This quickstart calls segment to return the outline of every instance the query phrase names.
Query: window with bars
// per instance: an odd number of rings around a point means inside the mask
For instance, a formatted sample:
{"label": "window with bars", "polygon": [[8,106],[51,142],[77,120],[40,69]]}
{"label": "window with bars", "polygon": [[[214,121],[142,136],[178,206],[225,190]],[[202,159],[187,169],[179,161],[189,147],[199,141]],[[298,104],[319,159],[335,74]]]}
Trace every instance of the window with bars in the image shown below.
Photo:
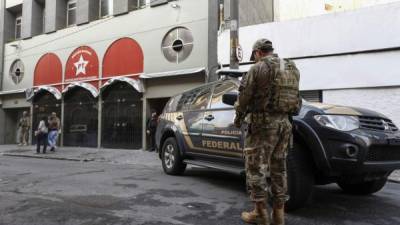
{"label": "window with bars", "polygon": [[21,30],[22,22],[22,18],[23,17],[20,16],[16,17],[15,24],[15,39],[20,39],[21,37]]}
{"label": "window with bars", "polygon": [[71,26],[76,24],[76,19],[77,1],[75,0],[69,0],[67,4],[67,26]]}

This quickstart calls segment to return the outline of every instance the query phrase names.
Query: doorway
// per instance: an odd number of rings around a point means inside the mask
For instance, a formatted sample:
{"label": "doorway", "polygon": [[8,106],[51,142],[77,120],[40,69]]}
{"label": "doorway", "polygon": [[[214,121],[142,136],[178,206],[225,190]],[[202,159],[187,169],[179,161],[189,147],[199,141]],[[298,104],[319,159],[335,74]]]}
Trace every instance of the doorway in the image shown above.
{"label": "doorway", "polygon": [[[28,112],[30,115],[30,108],[19,108],[17,109],[6,109],[4,110],[5,114],[5,128],[4,126],[5,132],[5,136],[4,143],[7,144],[15,144],[19,142],[19,129],[20,129],[19,125],[19,121],[22,116],[24,111]],[[32,127],[32,122],[31,125]]]}
{"label": "doorway", "polygon": [[76,87],[70,91],[65,95],[64,118],[64,124],[63,128],[64,132],[64,146],[89,147],[97,147],[98,123],[98,103],[97,99],[93,97],[91,93],[87,90],[80,87]]}
{"label": "doorway", "polygon": [[136,91],[132,86],[125,82],[116,82],[105,89],[102,95],[103,102],[102,103],[102,147],[108,148],[129,149],[140,149],[142,145],[142,94]]}
{"label": "doorway", "polygon": [[[161,113],[162,113],[165,106],[169,100],[171,98],[156,98],[152,99],[147,99],[149,108],[148,113],[146,117],[146,131],[150,119],[153,112],[156,112],[158,117]],[[147,134],[146,137],[146,146],[147,148],[151,148],[150,143],[151,145],[150,139],[150,135]]]}
{"label": "doorway", "polygon": [[[42,118],[48,118],[52,112],[55,112],[60,119],[61,113],[61,100],[57,100],[52,94],[46,91],[44,91],[39,93],[34,97],[33,102],[33,107],[32,128],[32,132],[34,132],[37,128],[39,123]],[[36,138],[32,137],[32,143],[36,143]]]}
{"label": "doorway", "polygon": [[162,112],[165,106],[169,100],[171,98],[157,98],[155,99],[148,99],[149,107],[150,111],[150,115],[153,111],[157,112],[157,115],[160,115]]}

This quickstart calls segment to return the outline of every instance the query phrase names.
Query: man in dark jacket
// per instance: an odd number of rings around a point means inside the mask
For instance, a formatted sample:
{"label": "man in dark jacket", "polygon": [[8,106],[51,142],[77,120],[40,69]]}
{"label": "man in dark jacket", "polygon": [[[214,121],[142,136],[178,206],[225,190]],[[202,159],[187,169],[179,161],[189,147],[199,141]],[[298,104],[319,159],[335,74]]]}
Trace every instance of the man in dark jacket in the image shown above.
{"label": "man in dark jacket", "polygon": [[157,113],[156,112],[152,112],[151,117],[147,122],[147,126],[146,131],[147,135],[149,135],[150,143],[149,147],[150,145],[149,151],[154,151],[155,149],[155,135],[158,123]]}

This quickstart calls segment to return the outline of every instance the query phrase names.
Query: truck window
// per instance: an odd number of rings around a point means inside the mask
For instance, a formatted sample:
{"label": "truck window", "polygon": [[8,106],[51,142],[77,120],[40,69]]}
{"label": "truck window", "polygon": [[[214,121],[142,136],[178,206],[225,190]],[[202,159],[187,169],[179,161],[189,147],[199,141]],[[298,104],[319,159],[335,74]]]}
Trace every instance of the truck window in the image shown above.
{"label": "truck window", "polygon": [[207,108],[208,106],[211,95],[211,87],[205,87],[200,89],[196,92],[190,107],[191,110],[202,110]]}
{"label": "truck window", "polygon": [[226,93],[230,92],[237,91],[237,86],[230,82],[226,82],[226,83],[219,84],[215,86],[213,95],[211,101],[211,109],[221,109],[232,108],[232,106],[224,104],[222,100],[223,95]]}
{"label": "truck window", "polygon": [[181,100],[182,95],[177,95],[179,96],[176,96],[170,99],[170,100],[167,104],[165,108],[165,112],[176,112],[177,110],[178,105],[180,98]]}

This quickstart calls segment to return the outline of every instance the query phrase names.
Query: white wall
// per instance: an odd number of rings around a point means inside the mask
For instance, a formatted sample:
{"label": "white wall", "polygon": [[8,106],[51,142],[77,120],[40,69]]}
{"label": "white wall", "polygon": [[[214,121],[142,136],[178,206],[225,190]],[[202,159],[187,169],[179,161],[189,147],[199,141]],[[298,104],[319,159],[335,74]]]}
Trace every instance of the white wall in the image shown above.
{"label": "white wall", "polygon": [[295,60],[298,67],[301,72],[301,81],[300,86],[302,90],[319,90],[334,89],[351,88],[374,87],[380,87],[400,85],[400,72],[399,68],[400,50],[396,51],[390,51],[378,53],[359,54],[328,57]]}
{"label": "white wall", "polygon": [[[248,61],[251,54],[251,49],[254,42],[260,38],[268,38],[273,42],[276,50],[281,56],[290,58],[297,57],[311,56],[380,49],[400,46],[400,35],[398,35],[400,28],[400,3],[394,3],[392,4],[375,6],[354,11],[313,17],[309,18],[292,21],[268,23],[258,25],[243,27],[240,30],[240,43],[244,51],[244,61]],[[223,63],[229,63],[229,31],[226,31],[219,36],[219,60]]]}
{"label": "white wall", "polygon": [[[301,71],[302,78],[301,87],[304,90],[336,89],[358,87],[395,86],[400,85],[400,72],[397,68],[397,62],[400,55],[400,51],[345,55],[350,52],[374,51],[383,49],[400,47],[400,15],[400,2],[391,4],[375,6],[354,11],[313,17],[294,21],[278,22],[245,27],[240,29],[240,40],[244,53],[244,62],[249,61],[253,43],[260,38],[269,38],[274,44],[275,50],[281,57],[290,58],[316,56],[336,54],[346,54],[342,56],[309,58],[296,61]],[[224,64],[229,64],[229,31],[221,34],[219,38],[219,61]]]}
{"label": "white wall", "polygon": [[[381,4],[385,4],[393,2],[397,2],[400,0],[278,0],[274,3],[278,6],[277,16],[278,14],[277,21],[283,21],[302,18],[319,15],[338,12],[344,11],[355,10],[363,7],[367,7],[376,5]],[[326,8],[327,5],[331,8]]]}
{"label": "white wall", "polygon": [[323,91],[323,101],[330,104],[335,104],[358,107],[370,109],[384,114],[394,121],[397,126],[400,127],[400,88],[398,87],[396,88],[381,88],[359,89],[335,90]]}

